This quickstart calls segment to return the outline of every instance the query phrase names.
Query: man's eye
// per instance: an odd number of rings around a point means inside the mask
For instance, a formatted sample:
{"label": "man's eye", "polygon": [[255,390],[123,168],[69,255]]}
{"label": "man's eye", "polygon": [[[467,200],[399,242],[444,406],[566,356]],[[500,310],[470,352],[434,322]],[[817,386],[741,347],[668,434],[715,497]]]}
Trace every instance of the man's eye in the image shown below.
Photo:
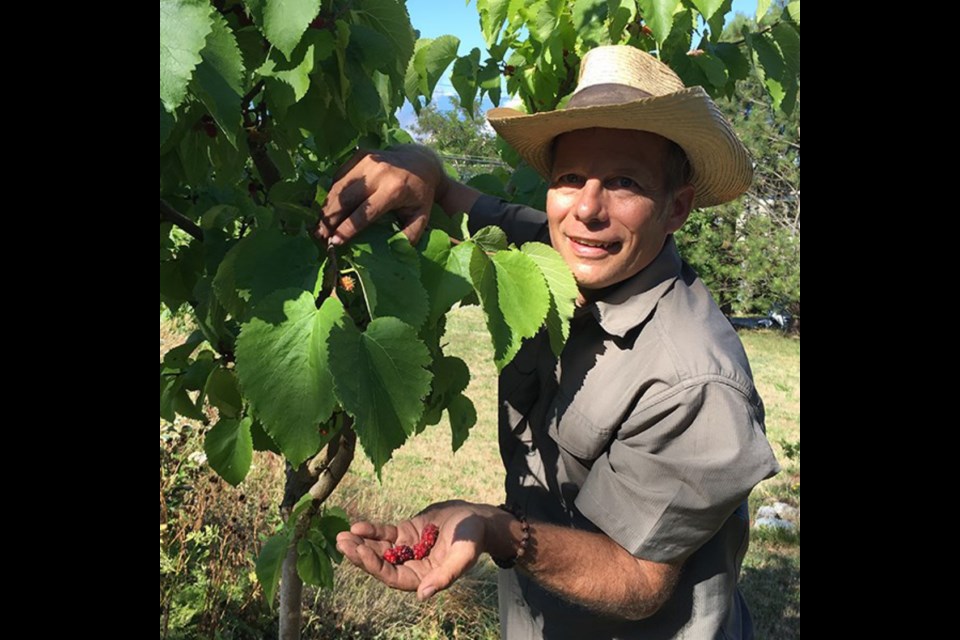
{"label": "man's eye", "polygon": [[625,189],[632,188],[638,186],[636,182],[630,178],[621,176],[613,179],[613,183],[617,188],[621,188]]}
{"label": "man's eye", "polygon": [[557,181],[560,184],[572,185],[579,184],[581,180],[579,175],[571,173],[560,175]]}

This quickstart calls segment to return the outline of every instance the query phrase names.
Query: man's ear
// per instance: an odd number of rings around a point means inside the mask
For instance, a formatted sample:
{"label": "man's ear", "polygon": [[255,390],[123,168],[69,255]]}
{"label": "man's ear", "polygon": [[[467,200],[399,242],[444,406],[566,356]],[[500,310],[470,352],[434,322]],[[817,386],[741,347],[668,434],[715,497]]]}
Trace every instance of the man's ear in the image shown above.
{"label": "man's ear", "polygon": [[694,188],[691,184],[687,184],[675,191],[672,200],[666,223],[668,233],[673,233],[680,229],[687,219],[691,210],[695,194]]}

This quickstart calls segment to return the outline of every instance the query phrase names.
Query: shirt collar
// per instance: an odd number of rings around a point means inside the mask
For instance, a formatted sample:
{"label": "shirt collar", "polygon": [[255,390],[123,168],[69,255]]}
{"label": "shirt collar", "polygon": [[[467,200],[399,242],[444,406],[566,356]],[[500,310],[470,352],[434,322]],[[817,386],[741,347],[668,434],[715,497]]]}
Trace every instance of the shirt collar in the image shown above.
{"label": "shirt collar", "polygon": [[667,292],[681,272],[682,262],[672,235],[669,235],[661,251],[651,264],[607,293],[587,307],[605,332],[622,338],[631,330],[646,321],[655,308],[660,298]]}

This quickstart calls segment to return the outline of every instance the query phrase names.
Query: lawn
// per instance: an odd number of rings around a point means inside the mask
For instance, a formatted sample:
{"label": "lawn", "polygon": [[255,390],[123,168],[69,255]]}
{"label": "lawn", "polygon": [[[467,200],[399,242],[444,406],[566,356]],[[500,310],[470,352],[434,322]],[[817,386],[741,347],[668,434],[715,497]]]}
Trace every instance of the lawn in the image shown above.
{"label": "lawn", "polygon": [[[161,425],[161,637],[166,606],[168,637],[183,637],[235,628],[234,637],[258,637],[257,626],[269,624],[270,616],[257,602],[260,589],[250,578],[258,538],[278,523],[274,510],[282,491],[282,467],[272,454],[257,454],[254,471],[239,489],[209,479],[210,471],[189,456],[200,444],[199,429],[179,420],[177,425]],[[502,471],[496,436],[496,378],[488,335],[477,307],[455,311],[449,316],[447,352],[465,359],[473,376],[467,392],[477,408],[478,422],[466,444],[455,454],[451,452],[451,432],[445,420],[404,445],[384,469],[380,484],[371,465],[359,452],[350,473],[328,502],[343,507],[353,517],[387,521],[409,516],[435,501],[454,498],[497,504],[503,500]],[[410,595],[392,591],[348,565],[337,570],[334,592],[307,591],[304,638],[498,638],[495,567],[486,559],[451,589],[423,605]],[[800,340],[771,332],[750,332],[742,335],[766,409],[768,434],[784,471],[761,484],[751,495],[751,512],[779,500],[800,507],[799,415],[800,411]],[[799,524],[796,532],[754,535],[744,566],[741,585],[754,617],[758,638],[799,638]],[[183,476],[205,480],[203,501],[163,496],[176,494]],[[188,537],[206,525],[221,531],[221,542],[211,539],[206,548],[194,537],[192,553],[185,552]],[[161,353],[186,335],[168,323],[161,323]],[[197,578],[189,578],[187,567],[164,572],[165,555],[189,568],[191,560],[200,566]],[[249,593],[236,593],[228,586],[230,572],[249,584]],[[196,588],[199,581],[206,588],[203,597],[185,598],[179,592]],[[223,551],[223,530],[234,532],[232,549]],[[224,507],[230,516],[211,515]],[[208,574],[223,574],[218,585]],[[176,621],[183,621],[184,636],[179,634]],[[262,633],[275,632],[267,625]]]}

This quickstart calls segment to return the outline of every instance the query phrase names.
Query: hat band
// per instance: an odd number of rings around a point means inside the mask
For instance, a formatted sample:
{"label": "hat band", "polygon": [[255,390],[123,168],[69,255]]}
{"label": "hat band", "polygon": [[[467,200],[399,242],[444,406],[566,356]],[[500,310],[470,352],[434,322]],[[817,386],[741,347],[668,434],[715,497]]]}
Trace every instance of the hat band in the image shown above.
{"label": "hat band", "polygon": [[652,94],[632,86],[615,83],[603,83],[590,86],[574,94],[568,102],[565,108],[574,108],[623,103],[651,97]]}

